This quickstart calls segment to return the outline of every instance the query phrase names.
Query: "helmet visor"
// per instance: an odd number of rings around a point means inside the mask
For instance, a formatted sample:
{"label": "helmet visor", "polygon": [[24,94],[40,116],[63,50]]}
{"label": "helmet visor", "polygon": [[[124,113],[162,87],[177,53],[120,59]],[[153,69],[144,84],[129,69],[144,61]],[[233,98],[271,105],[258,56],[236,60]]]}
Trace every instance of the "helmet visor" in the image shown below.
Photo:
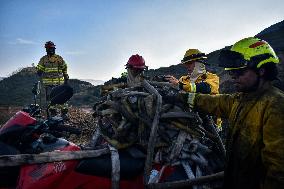
{"label": "helmet visor", "polygon": [[248,63],[247,60],[244,59],[243,55],[237,52],[232,51],[228,50],[224,50],[220,52],[219,61],[219,66],[225,68],[225,70],[228,70],[239,69],[247,67]]}

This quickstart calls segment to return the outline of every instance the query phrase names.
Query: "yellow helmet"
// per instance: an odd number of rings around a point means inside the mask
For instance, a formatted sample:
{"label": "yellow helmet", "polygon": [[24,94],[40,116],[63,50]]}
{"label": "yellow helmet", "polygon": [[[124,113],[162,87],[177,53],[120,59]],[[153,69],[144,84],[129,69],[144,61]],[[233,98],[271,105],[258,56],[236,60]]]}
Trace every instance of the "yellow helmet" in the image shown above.
{"label": "yellow helmet", "polygon": [[263,65],[267,63],[279,63],[279,59],[276,54],[272,48],[266,41],[254,37],[250,37],[241,40],[237,42],[232,46],[230,50],[223,50],[220,54],[219,59],[220,63],[219,66],[224,67],[226,71],[227,70],[234,70],[248,67],[251,68],[259,68]]}
{"label": "yellow helmet", "polygon": [[185,54],[183,60],[182,58],[181,63],[185,63],[193,61],[201,60],[202,62],[206,62],[205,61],[207,58],[205,54],[206,53],[203,53],[197,49],[188,49]]}

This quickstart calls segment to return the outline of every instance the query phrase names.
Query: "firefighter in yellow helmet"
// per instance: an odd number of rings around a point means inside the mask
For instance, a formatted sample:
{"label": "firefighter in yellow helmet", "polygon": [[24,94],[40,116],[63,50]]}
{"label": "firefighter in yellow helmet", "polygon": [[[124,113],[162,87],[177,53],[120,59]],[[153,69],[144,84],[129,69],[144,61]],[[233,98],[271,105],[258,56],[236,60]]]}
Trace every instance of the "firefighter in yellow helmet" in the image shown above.
{"label": "firefighter in yellow helmet", "polygon": [[266,41],[253,37],[249,37],[241,40],[234,44],[231,49],[220,53],[220,66],[224,67],[232,77],[238,92],[233,94],[210,95],[190,93],[177,95],[178,99],[182,99],[197,110],[221,117],[228,118],[230,125],[227,140],[227,155],[224,184],[224,188],[237,189],[275,189],[284,188],[284,92],[272,86],[271,82],[277,78],[278,71],[276,65],[280,61],[271,46]]}
{"label": "firefighter in yellow helmet", "polygon": [[215,74],[213,74],[207,71],[206,70],[205,66],[207,57],[206,56],[206,55],[197,49],[188,49],[185,54],[183,60],[180,62],[187,68],[188,74],[189,75],[183,76],[179,79],[179,80],[172,76],[167,76],[167,79],[169,82],[179,86],[179,88],[187,92],[195,92],[209,94],[218,94],[219,92],[219,77]]}
{"label": "firefighter in yellow helmet", "polygon": [[[56,54],[55,53],[55,44],[51,41],[47,41],[49,42],[46,42],[44,47],[45,47],[47,55],[43,56],[40,60],[37,66],[37,72],[38,76],[40,76],[45,89],[46,101],[49,101],[49,95],[52,88],[54,87],[65,83],[66,84],[69,78],[67,72],[67,65],[62,57]],[[63,108],[63,112],[65,114],[67,110],[64,110],[67,108]]]}
{"label": "firefighter in yellow helmet", "polygon": [[[200,93],[207,94],[218,94],[219,92],[219,77],[215,74],[211,73],[207,71],[205,65],[207,61],[207,59],[206,55],[199,50],[197,49],[188,49],[185,54],[184,57],[181,62],[187,69],[189,75],[183,76],[178,80],[175,77],[170,75],[166,76],[166,79],[171,83],[177,86],[182,90],[186,92]],[[221,125],[222,121],[219,117],[216,121],[217,127],[220,131],[221,129]]]}

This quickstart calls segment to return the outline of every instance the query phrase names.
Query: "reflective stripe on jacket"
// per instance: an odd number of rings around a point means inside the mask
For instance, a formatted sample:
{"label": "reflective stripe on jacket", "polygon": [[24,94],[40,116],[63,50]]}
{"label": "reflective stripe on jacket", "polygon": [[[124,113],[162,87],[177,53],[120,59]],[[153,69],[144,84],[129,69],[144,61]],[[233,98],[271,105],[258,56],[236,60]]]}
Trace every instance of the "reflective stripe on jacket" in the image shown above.
{"label": "reflective stripe on jacket", "polygon": [[239,188],[243,189],[252,188],[276,189],[284,187],[284,93],[267,82],[261,89],[253,93],[246,94],[242,93],[238,93],[231,95],[211,95],[197,94],[195,100],[195,108],[207,113],[218,116],[228,118],[230,124],[227,141],[227,166],[225,170],[225,188]]}
{"label": "reflective stripe on jacket", "polygon": [[50,56],[46,55],[41,58],[37,66],[37,68],[38,70],[43,72],[42,79],[44,85],[56,85],[63,84],[64,82],[64,74],[67,74],[67,65],[61,56],[55,54],[55,55]]}

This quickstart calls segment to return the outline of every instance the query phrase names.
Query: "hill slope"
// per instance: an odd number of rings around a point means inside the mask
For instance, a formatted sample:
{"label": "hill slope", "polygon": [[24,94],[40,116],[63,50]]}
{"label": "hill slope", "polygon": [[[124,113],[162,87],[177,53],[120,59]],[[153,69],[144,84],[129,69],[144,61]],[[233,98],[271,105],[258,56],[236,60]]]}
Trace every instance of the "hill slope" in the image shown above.
{"label": "hill slope", "polygon": [[[33,67],[24,68],[11,76],[4,79],[0,81],[0,106],[23,106],[29,104],[33,102],[33,95],[31,91],[34,83],[37,82],[38,78],[36,74],[36,69]],[[88,82],[82,81],[75,79],[70,79],[69,84],[74,88],[74,94],[69,103],[71,105],[77,106],[86,105],[92,105],[95,100],[96,102],[98,94],[99,86],[94,86]],[[42,97],[42,103],[44,103],[44,94]]]}

